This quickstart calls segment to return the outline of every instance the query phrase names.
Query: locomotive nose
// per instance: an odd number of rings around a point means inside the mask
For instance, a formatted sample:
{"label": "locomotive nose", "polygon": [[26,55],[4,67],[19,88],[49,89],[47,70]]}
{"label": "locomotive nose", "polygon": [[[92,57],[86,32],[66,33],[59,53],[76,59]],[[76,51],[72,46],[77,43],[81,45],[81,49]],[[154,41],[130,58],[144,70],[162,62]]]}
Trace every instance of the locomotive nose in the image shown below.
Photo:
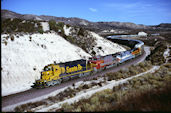
{"label": "locomotive nose", "polygon": [[31,85],[32,88],[36,88],[40,86],[40,81],[38,80],[36,80],[35,83],[33,83],[32,87]]}

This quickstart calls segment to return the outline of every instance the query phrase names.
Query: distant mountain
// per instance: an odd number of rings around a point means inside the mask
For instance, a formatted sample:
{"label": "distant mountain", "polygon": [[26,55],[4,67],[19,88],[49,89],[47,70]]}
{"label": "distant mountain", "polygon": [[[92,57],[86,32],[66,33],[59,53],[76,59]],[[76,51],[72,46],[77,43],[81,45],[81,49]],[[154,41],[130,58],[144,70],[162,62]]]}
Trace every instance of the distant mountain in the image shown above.
{"label": "distant mountain", "polygon": [[166,29],[166,28],[171,30],[171,23],[162,23],[160,24],[155,26],[156,28],[161,29]]}
{"label": "distant mountain", "polygon": [[162,24],[155,26],[148,26],[140,24],[136,24],[128,22],[112,22],[91,22],[87,20],[73,17],[69,18],[61,17],[50,16],[42,15],[39,16],[30,14],[20,14],[7,10],[1,10],[1,17],[3,21],[3,19],[12,18],[17,18],[29,20],[40,20],[44,21],[55,20],[57,22],[64,22],[66,24],[70,24],[70,25],[82,27],[91,30],[96,31],[100,31],[112,29],[117,29],[128,30],[141,29],[145,30],[149,29],[153,29],[154,30],[159,28],[160,29],[164,29],[168,28],[171,29],[171,24]]}

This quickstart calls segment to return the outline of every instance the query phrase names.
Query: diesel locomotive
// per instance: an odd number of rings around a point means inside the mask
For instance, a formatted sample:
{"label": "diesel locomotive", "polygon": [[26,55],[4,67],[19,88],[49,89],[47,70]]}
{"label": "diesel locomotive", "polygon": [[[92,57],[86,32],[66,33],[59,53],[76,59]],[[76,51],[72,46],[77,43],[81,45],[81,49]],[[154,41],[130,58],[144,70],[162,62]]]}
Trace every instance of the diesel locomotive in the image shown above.
{"label": "diesel locomotive", "polygon": [[105,69],[110,68],[114,66],[116,66],[126,61],[134,58],[143,53],[144,49],[144,44],[142,41],[136,40],[127,39],[113,38],[112,36],[108,36],[107,39],[111,40],[111,41],[126,45],[130,47],[131,49],[126,51],[120,52],[117,53],[104,56],[98,56],[90,58],[89,59],[89,60],[80,59],[80,60],[71,61],[63,63],[58,63],[50,64],[44,67],[43,71],[41,72],[41,76],[39,80],[36,80],[32,87],[35,88],[43,88],[56,85],[57,84],[59,84],[64,81],[67,81],[74,78],[81,77],[82,77],[96,73]]}

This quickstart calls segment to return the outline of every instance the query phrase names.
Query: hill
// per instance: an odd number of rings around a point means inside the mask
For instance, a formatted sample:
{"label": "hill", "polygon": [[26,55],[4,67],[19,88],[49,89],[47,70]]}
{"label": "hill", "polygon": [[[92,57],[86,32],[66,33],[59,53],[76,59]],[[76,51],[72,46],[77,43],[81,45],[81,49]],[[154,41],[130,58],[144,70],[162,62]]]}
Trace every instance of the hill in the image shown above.
{"label": "hill", "polygon": [[59,17],[43,15],[37,16],[39,15],[25,14],[20,14],[7,10],[1,10],[1,14],[2,14],[1,18],[3,19],[12,18],[16,18],[28,20],[41,20],[45,21],[54,20],[57,22],[64,22],[65,24],[69,24],[75,26],[83,27],[90,30],[96,31],[100,31],[108,29],[138,29],[149,29],[152,27],[143,25],[138,25],[133,23],[127,22],[113,22],[115,21],[111,22],[91,22],[87,20],[74,17],[68,18],[63,17]]}
{"label": "hill", "polygon": [[[62,22],[56,22],[53,20],[48,21],[29,19],[29,20],[17,18],[13,18],[12,16],[6,15],[9,19],[3,19],[2,22],[1,40],[2,54],[2,63],[1,67],[2,77],[1,75],[2,81],[2,96],[3,96],[23,91],[28,90],[35,80],[40,78],[41,72],[46,65],[51,64],[55,62],[57,63],[76,60],[81,59],[87,59],[92,56],[97,55],[106,55],[126,50],[124,48],[101,37],[97,34],[93,32],[86,30],[83,28],[67,25]],[[9,14],[11,15],[15,15],[14,17],[18,17],[22,16],[14,13]]]}

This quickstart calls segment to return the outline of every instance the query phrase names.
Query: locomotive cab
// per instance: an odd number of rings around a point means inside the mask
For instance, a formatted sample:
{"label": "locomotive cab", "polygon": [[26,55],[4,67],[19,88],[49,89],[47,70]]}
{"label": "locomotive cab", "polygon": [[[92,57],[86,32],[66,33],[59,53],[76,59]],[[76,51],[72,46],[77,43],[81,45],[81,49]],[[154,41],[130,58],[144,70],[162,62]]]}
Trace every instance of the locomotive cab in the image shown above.
{"label": "locomotive cab", "polygon": [[44,70],[45,71],[41,72],[41,81],[42,79],[45,83],[46,82],[50,79],[50,75],[51,77],[53,73],[53,67],[49,65],[50,66],[45,66]]}
{"label": "locomotive cab", "polygon": [[49,82],[53,80],[55,80],[59,79],[59,75],[60,75],[62,71],[63,73],[63,68],[59,67],[59,65],[49,64],[51,65],[45,66],[44,70],[43,68],[43,72],[41,72],[41,75],[40,80],[36,80],[35,84],[34,82],[34,87],[46,87],[48,83]]}
{"label": "locomotive cab", "polygon": [[98,71],[96,70],[101,68],[100,65],[100,64],[104,62],[101,58],[102,57],[96,56],[98,57],[94,57],[89,60],[90,64],[91,62],[92,68],[94,68],[95,71]]}
{"label": "locomotive cab", "polygon": [[141,49],[139,48],[134,48],[132,51],[132,55],[139,55],[141,51]]}

